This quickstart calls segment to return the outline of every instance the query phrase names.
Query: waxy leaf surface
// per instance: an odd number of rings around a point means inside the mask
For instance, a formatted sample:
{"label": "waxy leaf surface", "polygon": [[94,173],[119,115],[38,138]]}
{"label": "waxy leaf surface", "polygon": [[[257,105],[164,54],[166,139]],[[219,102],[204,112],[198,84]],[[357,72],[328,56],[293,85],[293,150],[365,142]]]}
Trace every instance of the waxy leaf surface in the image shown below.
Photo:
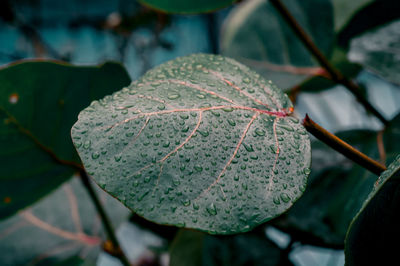
{"label": "waxy leaf surface", "polygon": [[0,219],[13,214],[20,209],[26,207],[56,188],[62,183],[71,177],[80,161],[70,138],[70,129],[80,111],[94,100],[105,96],[129,83],[130,79],[127,73],[120,64],[112,63],[107,63],[98,67],[76,67],[62,63],[35,61],[19,63],[0,69],[0,215]]}
{"label": "waxy leaf surface", "polygon": [[241,64],[231,59],[213,55],[197,54],[170,61],[151,70],[128,87],[91,105],[80,113],[78,121],[72,128],[72,137],[86,169],[101,187],[141,216],[158,223],[194,228],[214,233],[227,234],[247,231],[259,224],[269,220],[287,210],[300,196],[305,189],[311,159],[309,138],[299,120],[291,115],[293,108],[287,96],[278,88]]}
{"label": "waxy leaf surface", "polygon": [[346,265],[392,265],[398,258],[398,246],[393,243],[397,243],[400,236],[399,224],[400,222],[400,155],[395,160],[374,184],[368,197],[350,225],[346,238],[345,247]]}
{"label": "waxy leaf surface", "polygon": [[188,14],[209,12],[226,7],[237,1],[238,0],[202,0],[198,1],[178,0],[138,0],[143,4],[150,7],[164,12],[173,13],[179,13]]}

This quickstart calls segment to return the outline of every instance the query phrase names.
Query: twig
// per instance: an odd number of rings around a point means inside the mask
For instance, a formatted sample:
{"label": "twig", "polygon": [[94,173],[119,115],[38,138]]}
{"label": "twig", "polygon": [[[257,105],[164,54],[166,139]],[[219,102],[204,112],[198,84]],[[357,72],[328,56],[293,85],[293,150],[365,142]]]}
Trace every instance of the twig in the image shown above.
{"label": "twig", "polygon": [[270,0],[270,1],[282,16],[306,47],[312,54],[323,68],[325,68],[335,82],[344,86],[351,92],[364,107],[368,111],[377,117],[385,126],[388,122],[377,109],[368,102],[360,92],[358,85],[351,80],[347,79],[341,72],[334,67],[332,65],[323,54],[315,44],[310,37],[291,14],[290,12],[283,4],[280,0]]}
{"label": "twig", "polygon": [[310,134],[314,135],[318,139],[356,163],[372,172],[377,175],[379,175],[386,170],[385,166],[374,160],[363,153],[357,150],[345,142],[323,128],[309,118],[307,113],[303,121],[303,125]]}
{"label": "twig", "polygon": [[[119,259],[123,265],[128,266],[130,265],[129,261],[120,246],[109,218],[106,213],[91,184],[89,178],[84,170],[80,170],[80,176],[81,180],[97,210],[97,211],[100,216],[103,225],[109,239],[112,245],[111,251],[110,253]],[[109,250],[111,248],[106,248]]]}

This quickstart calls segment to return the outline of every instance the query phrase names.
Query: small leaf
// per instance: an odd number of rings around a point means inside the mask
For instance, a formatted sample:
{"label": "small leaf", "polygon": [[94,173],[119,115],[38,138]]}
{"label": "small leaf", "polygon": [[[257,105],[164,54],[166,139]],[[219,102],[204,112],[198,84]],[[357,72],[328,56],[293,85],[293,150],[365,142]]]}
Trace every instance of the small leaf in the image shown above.
{"label": "small leaf", "polygon": [[[256,70],[265,77],[272,80],[280,87],[284,89],[294,86],[309,76],[319,74],[322,70],[309,52],[270,2],[262,0],[246,1],[232,10],[225,22],[221,34],[221,53],[232,57]],[[284,4],[321,50],[329,58],[332,51],[334,39],[333,12],[331,1],[327,0],[311,0],[305,1],[299,0],[285,1]]]}
{"label": "small leaf", "polygon": [[173,13],[189,14],[210,12],[219,9],[226,7],[232,4],[238,0],[204,0],[198,1],[176,0],[138,0],[143,4],[150,7],[164,12]]}
{"label": "small leaf", "polygon": [[246,231],[279,215],[286,210],[299,198],[306,183],[310,165],[310,147],[308,135],[298,119],[291,115],[293,108],[287,96],[275,86],[244,66],[231,59],[213,55],[197,54],[170,61],[151,70],[128,88],[93,103],[80,113],[78,121],[72,128],[72,139],[80,135],[82,142],[89,145],[75,145],[88,172],[102,188],[121,201],[132,210],[145,218],[155,222],[199,229],[213,233],[228,234]]}
{"label": "small leaf", "polygon": [[[91,265],[87,262],[95,263],[105,237],[100,219],[93,204],[84,188],[80,183],[79,179],[75,178],[62,186],[51,194],[38,202],[30,208],[26,209],[11,217],[0,222],[0,265]],[[113,217],[112,221],[115,228],[128,217],[128,211],[118,202],[97,188],[96,191],[101,199],[108,214]]]}
{"label": "small leaf", "polygon": [[400,236],[400,232],[398,228],[400,221],[400,155],[395,160],[374,184],[368,197],[362,207],[354,218],[350,226],[346,236],[345,249],[346,265],[391,265],[398,258],[397,254],[398,248],[396,244]]}
{"label": "small leaf", "polygon": [[[40,62],[22,62],[0,69],[0,170],[0,219],[13,214],[20,209],[26,207],[53,190],[72,176],[73,172],[80,163],[69,134],[70,129],[80,110],[89,105],[92,100],[100,98],[129,83],[129,77],[121,65],[113,63],[107,63],[99,67],[75,67],[61,63],[38,61]],[[75,145],[84,145],[77,135]]]}

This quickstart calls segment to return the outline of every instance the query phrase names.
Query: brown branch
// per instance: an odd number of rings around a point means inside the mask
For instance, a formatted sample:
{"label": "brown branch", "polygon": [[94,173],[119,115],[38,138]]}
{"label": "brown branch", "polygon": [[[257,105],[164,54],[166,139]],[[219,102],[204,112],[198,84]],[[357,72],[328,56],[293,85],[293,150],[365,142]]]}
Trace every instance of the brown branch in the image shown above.
{"label": "brown branch", "polygon": [[303,125],[310,134],[314,135],[318,139],[356,163],[372,172],[377,175],[379,175],[386,170],[385,166],[374,160],[363,153],[359,151],[323,128],[309,118],[307,113],[303,121]]}
{"label": "brown branch", "polygon": [[116,257],[120,260],[123,265],[128,266],[130,265],[129,261],[120,246],[109,218],[106,213],[95,191],[90,182],[89,178],[87,174],[84,170],[80,170],[80,176],[81,180],[89,195],[101,219],[104,228],[108,237],[109,241],[110,242],[106,241],[103,247],[110,254]]}
{"label": "brown branch", "polygon": [[368,111],[377,117],[385,126],[388,122],[377,109],[368,102],[365,98],[360,92],[360,88],[356,83],[351,80],[346,78],[340,71],[333,66],[314,43],[311,38],[299,24],[289,11],[280,0],[272,0],[270,1],[282,16],[292,29],[294,32],[312,54],[322,67],[325,68],[335,82],[344,86],[349,90],[364,107]]}

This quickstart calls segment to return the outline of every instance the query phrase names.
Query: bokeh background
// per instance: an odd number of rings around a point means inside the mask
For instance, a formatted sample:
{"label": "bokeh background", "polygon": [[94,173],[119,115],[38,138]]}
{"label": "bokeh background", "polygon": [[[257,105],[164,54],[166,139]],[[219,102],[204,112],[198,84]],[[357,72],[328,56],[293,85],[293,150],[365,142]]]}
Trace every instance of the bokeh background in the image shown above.
{"label": "bokeh background", "polygon": [[[13,61],[38,58],[60,60],[79,65],[97,65],[109,60],[120,62],[124,65],[133,81],[149,69],[171,59],[194,53],[221,53],[234,56],[242,52],[229,45],[222,37],[227,35],[227,23],[241,16],[246,17],[244,6],[248,9],[259,4],[258,0],[250,1],[212,13],[200,15],[169,15],[157,12],[141,5],[133,0],[1,0],[0,5],[0,66],[5,66]],[[365,87],[365,93],[370,100],[387,119],[393,118],[400,108],[400,21],[393,16],[383,25],[363,34],[354,36],[347,44],[349,52],[345,55],[349,61],[367,66],[355,75],[355,79]],[[366,114],[362,106],[357,104],[352,95],[340,86],[334,86],[324,91],[302,93],[297,99],[296,110],[301,118],[307,113],[316,121],[329,130],[334,132],[347,129],[379,129],[383,126],[374,118]],[[138,223],[124,222],[118,229],[118,234],[130,258],[145,265],[154,265],[156,256],[159,263],[164,264],[168,262],[166,233],[157,234],[141,227]],[[289,256],[294,265],[344,265],[344,256],[342,250],[315,247],[297,243]],[[289,90],[313,71],[319,71],[313,62],[305,74],[286,77],[286,72],[293,74],[292,69],[276,68],[277,62],[257,63],[258,53],[243,55],[243,61],[263,74],[284,89]],[[268,227],[265,234],[283,250],[290,242],[290,237],[274,227]],[[251,37],[251,29],[247,29],[243,34],[243,39],[235,40],[250,51],[258,45]],[[119,265],[118,260],[103,252],[97,260],[97,265]],[[263,42],[270,41],[276,37],[272,27],[270,36],[265,36]],[[252,22],[274,26],[273,21],[256,21]],[[327,50],[332,49],[329,39],[325,44]],[[278,48],[271,53],[286,53]],[[293,65],[289,62],[282,65],[287,66]],[[327,20],[321,23],[332,23]],[[290,57],[289,53],[283,56]],[[238,55],[239,61],[242,55]]]}

